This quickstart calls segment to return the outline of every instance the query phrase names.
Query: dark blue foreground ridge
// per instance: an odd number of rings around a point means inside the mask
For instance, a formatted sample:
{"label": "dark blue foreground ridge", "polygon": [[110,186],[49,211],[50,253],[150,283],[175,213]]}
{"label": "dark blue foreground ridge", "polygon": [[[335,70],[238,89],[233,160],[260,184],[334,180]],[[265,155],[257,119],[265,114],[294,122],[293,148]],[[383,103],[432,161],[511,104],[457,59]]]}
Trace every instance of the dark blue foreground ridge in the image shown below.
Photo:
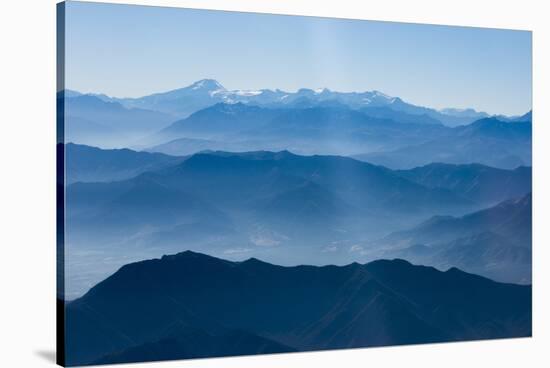
{"label": "dark blue foreground ridge", "polygon": [[85,295],[67,305],[67,364],[72,365],[99,364],[240,355],[315,350],[531,336],[531,286],[500,283],[453,268],[443,272],[431,267],[417,266],[403,260],[379,260],[364,264],[353,263],[345,266],[305,266],[283,267],[252,258],[241,262],[233,262],[190,251],[127,265],[94,287]]}

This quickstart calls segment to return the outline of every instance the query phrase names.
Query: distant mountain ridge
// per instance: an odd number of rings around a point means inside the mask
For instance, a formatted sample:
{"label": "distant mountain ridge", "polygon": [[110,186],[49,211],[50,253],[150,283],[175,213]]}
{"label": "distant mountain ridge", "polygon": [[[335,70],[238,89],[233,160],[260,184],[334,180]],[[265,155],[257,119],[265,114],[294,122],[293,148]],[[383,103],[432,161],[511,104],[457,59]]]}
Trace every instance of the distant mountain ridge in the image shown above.
{"label": "distant mountain ridge", "polygon": [[529,193],[524,196],[504,201],[495,206],[459,217],[447,216],[435,216],[411,229],[390,234],[378,244],[384,251],[378,254],[384,257],[403,257],[413,262],[440,267],[454,266],[504,282],[531,283],[532,233],[532,195]]}
{"label": "distant mountain ridge", "polygon": [[81,94],[75,91],[65,91],[66,121],[66,141],[108,148],[131,147],[175,155],[188,155],[204,150],[249,151],[264,150],[277,151],[287,149],[303,154],[324,154],[352,156],[393,168],[409,168],[437,161],[452,163],[474,163],[479,158],[481,163],[503,168],[511,168],[530,164],[530,112],[521,117],[493,116],[470,109],[449,109],[439,110],[410,104],[397,97],[388,96],[378,91],[356,92],[337,92],[326,89],[315,90],[304,88],[291,92],[264,89],[255,91],[227,90],[217,80],[205,79],[179,89],[137,98],[112,98],[102,94]]}
{"label": "distant mountain ridge", "polygon": [[139,138],[152,133],[165,126],[173,120],[171,116],[162,112],[145,109],[127,107],[116,101],[109,100],[107,101],[92,95],[84,95],[73,91],[65,94],[64,111],[65,142],[69,142],[92,145],[100,145],[104,147],[125,147]]}
{"label": "distant mountain ridge", "polygon": [[[453,268],[444,272],[428,267],[416,266],[401,260],[381,260],[362,265],[356,263],[340,267],[333,266],[315,267],[311,266],[281,267],[253,259],[242,262],[232,262],[188,251],[175,255],[126,265],[78,299],[66,305],[67,333],[67,365],[144,360],[207,357],[275,352],[330,349],[531,336],[531,287],[497,283]],[[140,318],[147,313],[147,320]]]}
{"label": "distant mountain ridge", "polygon": [[408,169],[436,162],[452,164],[465,164],[476,163],[504,169],[514,169],[520,166],[531,166],[532,158],[532,122],[528,120],[516,121],[504,121],[495,117],[478,120],[468,125],[460,126],[451,129],[444,134],[434,138],[430,138],[419,144],[406,145],[400,148],[393,150],[354,155],[358,159],[396,169]]}
{"label": "distant mountain ridge", "polygon": [[365,108],[357,111],[345,106],[315,106],[288,108],[255,106],[238,102],[233,104],[220,103],[194,113],[184,119],[178,120],[144,140],[143,144],[149,146],[148,151],[179,155],[188,155],[203,150],[219,150],[240,152],[261,150],[278,151],[287,149],[300,154],[310,155],[315,154],[349,156],[395,169],[406,169],[435,162],[458,164],[480,163],[490,166],[509,169],[531,164],[531,149],[532,125],[530,121],[514,122],[503,121],[496,118],[485,118],[463,126],[450,128],[432,120],[426,115],[412,115],[407,113],[376,108]]}
{"label": "distant mountain ridge", "polygon": [[437,187],[449,189],[455,193],[480,203],[494,204],[510,198],[519,197],[532,191],[532,168],[522,166],[512,170],[499,169],[479,164],[458,165],[439,163],[433,163],[427,165],[408,170],[396,170],[398,174],[417,183],[433,188]]}
{"label": "distant mountain ridge", "polygon": [[197,111],[218,103],[242,103],[270,107],[290,107],[311,106],[331,104],[342,104],[355,109],[370,107],[387,107],[393,111],[402,112],[414,115],[422,115],[451,126],[468,124],[481,118],[490,116],[486,113],[476,111],[472,109],[456,109],[450,108],[439,110],[414,105],[405,102],[398,97],[389,96],[379,91],[351,92],[338,92],[323,88],[315,89],[301,88],[294,92],[290,92],[277,89],[241,90],[228,90],[217,81],[213,79],[204,79],[193,83],[189,86],[165,92],[153,94],[137,98],[117,98],[99,94],[94,95],[104,100],[118,102],[127,107],[147,109],[159,111],[176,117],[183,118]]}
{"label": "distant mountain ridge", "polygon": [[71,184],[75,182],[105,182],[118,181],[134,177],[144,172],[157,170],[167,166],[174,165],[184,159],[183,157],[170,156],[159,153],[153,153],[133,151],[129,149],[117,149],[105,150],[89,146],[70,143],[65,145],[66,167],[66,183]]}
{"label": "distant mountain ridge", "polygon": [[[150,186],[150,194],[154,196],[157,190],[169,190],[195,198],[212,203],[225,212],[255,212],[269,214],[268,208],[276,208],[289,214],[296,214],[311,204],[310,199],[317,206],[335,201],[328,198],[339,198],[338,202],[345,207],[353,203],[353,207],[361,208],[362,214],[377,208],[382,213],[400,211],[401,215],[424,212],[426,208],[451,206],[468,208],[475,205],[445,189],[430,189],[403,178],[384,168],[337,156],[299,156],[286,151],[275,153],[269,152],[233,153],[217,152],[196,154],[178,163],[156,171],[148,172],[125,181],[109,183],[75,183],[67,188],[67,198],[71,201],[67,214],[72,218],[72,209],[87,208],[88,198],[92,201],[89,205],[100,210],[99,204],[104,203],[107,207],[117,194],[144,185]],[[334,214],[330,214],[331,222],[346,222]],[[300,220],[305,224],[313,218],[306,216]],[[129,212],[130,217],[139,216],[139,212]],[[98,219],[104,219],[107,215],[97,213]],[[296,200],[288,201],[286,195],[294,196]],[[300,195],[290,193],[300,188]],[[108,206],[105,211],[111,212]]]}

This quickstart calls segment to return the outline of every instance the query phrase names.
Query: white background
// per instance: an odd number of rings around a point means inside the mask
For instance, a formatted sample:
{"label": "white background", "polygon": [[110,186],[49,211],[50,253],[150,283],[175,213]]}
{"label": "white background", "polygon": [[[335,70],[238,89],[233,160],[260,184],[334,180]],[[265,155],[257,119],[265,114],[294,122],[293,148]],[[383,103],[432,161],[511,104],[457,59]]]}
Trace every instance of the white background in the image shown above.
{"label": "white background", "polygon": [[[17,367],[34,368],[54,365],[55,351],[55,0],[14,0],[0,2],[0,163],[0,367]],[[548,367],[550,362],[550,327],[549,222],[550,186],[548,168],[550,137],[549,91],[550,45],[548,12],[544,1],[420,0],[327,0],[228,0],[224,1],[158,0],[143,1],[127,0],[132,3],[322,16],[522,29],[533,30],[534,146],[534,338],[525,339],[366,349],[313,353],[171,362],[139,365],[142,367],[214,367],[218,368],[325,367],[405,366],[440,367]]]}

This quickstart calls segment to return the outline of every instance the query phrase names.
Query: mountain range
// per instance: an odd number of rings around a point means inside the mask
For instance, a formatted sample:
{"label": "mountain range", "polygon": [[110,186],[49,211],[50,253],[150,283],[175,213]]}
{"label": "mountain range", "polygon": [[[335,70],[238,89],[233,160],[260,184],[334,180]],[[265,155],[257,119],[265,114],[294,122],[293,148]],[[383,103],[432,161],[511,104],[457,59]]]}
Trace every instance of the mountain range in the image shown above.
{"label": "mountain range", "polygon": [[218,104],[199,111],[186,118],[173,123],[142,141],[150,144],[149,151],[180,155],[186,155],[205,150],[222,150],[238,152],[261,150],[277,151],[286,149],[301,154],[326,154],[352,156],[362,160],[398,169],[411,168],[435,162],[462,164],[479,163],[502,168],[512,168],[531,165],[531,120],[508,122],[493,118],[482,119],[469,125],[450,128],[440,124],[423,123],[411,121],[405,113],[393,117],[369,116],[363,110],[359,111],[344,107],[267,108],[236,103],[232,104]]}
{"label": "mountain range", "polygon": [[65,179],[67,184],[71,184],[75,182],[105,182],[118,181],[134,177],[144,172],[157,170],[163,167],[173,165],[183,160],[183,158],[156,153],[139,152],[128,149],[117,149],[105,150],[95,147],[70,143],[65,146],[66,163],[65,161],[66,173]]}
{"label": "mountain range", "polygon": [[66,362],[69,366],[257,354],[531,336],[532,226],[532,112],[519,116],[491,115],[471,109],[437,109],[415,105],[378,91],[348,92],[302,88],[294,92],[278,90],[228,90],[214,79],[203,79],[183,88],[136,98],[119,98],[67,90],[57,93],[63,99],[64,145],[64,195],[63,274],[65,285],[58,297],[65,304]]}
{"label": "mountain range", "polygon": [[97,97],[109,102],[117,102],[129,108],[135,108],[159,111],[177,117],[185,117],[197,111],[218,103],[242,103],[268,107],[303,107],[335,105],[345,105],[355,109],[388,107],[391,111],[408,113],[412,115],[421,116],[428,120],[432,119],[451,126],[466,124],[478,119],[488,117],[487,113],[476,111],[472,109],[457,109],[451,108],[439,110],[418,106],[405,102],[398,97],[392,97],[378,91],[352,92],[342,92],[332,91],[327,88],[312,89],[302,88],[294,92],[283,91],[278,89],[240,90],[228,90],[217,81],[212,79],[202,79],[186,87],[136,98],[120,98],[110,97],[103,94],[96,94]]}
{"label": "mountain range", "polygon": [[[183,157],[128,150],[108,150],[71,144],[67,148],[67,186],[66,190],[67,238],[73,257],[82,257],[81,268],[67,271],[69,276],[78,273],[81,280],[88,267],[90,272],[84,284],[71,284],[68,295],[77,296],[102,277],[115,271],[130,254],[139,259],[190,249],[236,259],[252,255],[280,264],[289,265],[300,263],[324,264],[331,262],[341,264],[353,261],[375,241],[390,233],[409,228],[433,216],[461,216],[531,192],[531,169],[527,167],[510,170],[497,169],[480,165],[457,165],[435,164],[409,170],[392,170],[344,157],[332,156],[300,156],[287,151],[273,152],[262,151],[242,153],[220,152],[205,152]],[[112,262],[98,266],[92,260],[95,253],[109,256]],[[531,231],[527,224],[522,231]],[[497,272],[490,277],[499,277]]]}
{"label": "mountain range", "polygon": [[408,145],[392,150],[357,155],[353,156],[358,159],[396,169],[408,169],[436,162],[442,162],[452,164],[463,164],[478,163],[499,168],[512,169],[521,166],[530,166],[532,159],[532,124],[530,120],[511,122],[507,122],[494,118],[485,118],[465,126],[460,126],[449,130],[448,133],[433,139],[429,138],[424,143]]}
{"label": "mountain range", "polygon": [[408,170],[395,170],[397,174],[419,184],[432,188],[445,188],[456,194],[469,199],[478,203],[493,204],[509,199],[522,196],[530,192],[532,187],[532,167],[521,166],[512,170],[499,169],[479,164],[469,164],[463,165],[436,163],[426,165]]}
{"label": "mountain range", "polygon": [[311,266],[281,267],[252,258],[242,262],[232,262],[188,251],[174,255],[125,265],[114,274],[98,284],[82,297],[66,305],[67,337],[66,356],[68,365],[105,364],[110,363],[331,349],[531,336],[531,287],[499,283],[452,268],[443,272],[430,267],[416,266],[402,260],[381,260],[362,265],[355,263],[344,266]]}
{"label": "mountain range", "polygon": [[443,268],[453,266],[500,281],[531,284],[532,232],[532,195],[530,193],[521,197],[504,201],[495,206],[459,217],[445,216],[436,216],[410,229],[393,233],[378,242],[376,247],[383,250],[373,257],[401,257],[411,261]]}
{"label": "mountain range", "polygon": [[[202,80],[185,88],[138,98],[114,98],[99,94],[84,94],[68,90],[60,94],[65,103],[65,134],[66,146],[67,250],[80,266],[67,270],[67,276],[76,281],[68,288],[72,299],[126,262],[190,249],[236,260],[252,255],[282,265],[348,263],[376,251],[440,267],[454,266],[498,280],[527,283],[530,279],[530,218],[526,210],[521,216],[525,223],[507,222],[506,216],[494,217],[511,229],[506,235],[491,227],[472,232],[461,226],[451,237],[411,241],[392,237],[436,217],[458,219],[531,194],[532,112],[516,117],[492,116],[469,109],[433,109],[414,105],[376,91],[351,93],[305,89],[290,93],[281,90],[229,91],[214,80]],[[373,250],[379,239],[396,240]]]}
{"label": "mountain range", "polygon": [[[218,152],[196,154],[178,163],[156,171],[149,171],[127,180],[105,183],[75,183],[67,187],[67,214],[69,223],[76,229],[102,227],[104,236],[124,229],[121,225],[143,228],[157,224],[167,227],[182,222],[193,222],[200,218],[220,219],[230,217],[244,228],[260,227],[275,233],[294,244],[299,243],[303,246],[314,243],[324,236],[341,238],[342,229],[346,233],[364,234],[374,230],[382,222],[396,226],[403,221],[409,223],[435,211],[458,213],[474,208],[476,204],[444,188],[429,188],[406,179],[390,170],[348,158],[332,156],[300,156],[284,151],[274,153],[261,151],[241,154]],[[115,208],[125,211],[122,217]]]}
{"label": "mountain range", "polygon": [[124,147],[129,145],[144,136],[151,134],[172,122],[174,117],[162,112],[137,108],[128,108],[115,101],[106,101],[92,95],[85,95],[75,92],[64,94],[65,103],[64,117],[65,141],[104,147]]}
{"label": "mountain range", "polygon": [[318,90],[303,89],[290,93],[278,90],[240,91],[229,91],[214,80],[202,80],[185,88],[138,98],[113,98],[100,94],[81,94],[75,91],[65,91],[65,141],[107,148],[122,148],[126,147],[178,156],[190,155],[204,150],[241,152],[262,150],[275,151],[287,150],[304,155],[312,154],[349,156],[395,169],[407,169],[435,162],[458,164],[479,163],[495,167],[508,169],[531,165],[531,112],[519,117],[492,116],[469,109],[445,109],[441,111],[409,104],[396,97],[391,97],[379,92],[343,93],[326,89]]}
{"label": "mountain range", "polygon": [[531,336],[532,225],[531,112],[520,117],[492,116],[469,109],[436,110],[411,104],[379,92],[348,93],[303,89],[290,93],[278,90],[228,91],[215,80],[203,80],[183,89],[137,98],[119,98],[65,91],[65,158],[65,280],[66,364],[84,365],[257,354]]}
{"label": "mountain range", "polygon": [[[402,147],[404,141],[415,143],[425,142],[426,137],[436,137],[446,133],[446,128],[440,124],[404,123],[378,117],[373,117],[345,106],[322,106],[291,108],[270,108],[237,103],[233,104],[217,104],[199,111],[184,119],[176,121],[166,128],[146,139],[150,143],[161,143],[148,149],[165,153],[165,145],[171,145],[173,152],[180,154],[189,154],[189,139],[208,141],[210,145],[207,149],[239,151],[268,150],[276,151],[286,149],[305,154],[331,154],[346,155],[372,150]],[[180,152],[174,150],[176,144],[180,146]]]}

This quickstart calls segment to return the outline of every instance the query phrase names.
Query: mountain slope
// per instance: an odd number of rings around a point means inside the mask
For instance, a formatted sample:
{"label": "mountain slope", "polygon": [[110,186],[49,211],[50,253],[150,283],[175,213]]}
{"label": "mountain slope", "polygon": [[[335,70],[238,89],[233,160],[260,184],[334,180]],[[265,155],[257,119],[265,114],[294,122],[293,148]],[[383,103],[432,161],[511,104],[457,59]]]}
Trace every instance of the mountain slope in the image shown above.
{"label": "mountain slope", "polygon": [[[430,267],[414,266],[402,260],[372,262],[365,265],[280,267],[254,259],[243,262],[231,262],[192,252],[185,252],[176,255],[127,265],[92,289],[83,297],[67,305],[67,360],[70,365],[98,362],[118,362],[124,359],[167,359],[180,357],[232,355],[236,350],[227,349],[228,339],[218,344],[215,337],[242,331],[249,337],[235,340],[251,342],[244,354],[267,351],[313,350],[476,339],[531,336],[531,287],[501,284],[454,269],[442,273]],[[192,341],[207,343],[197,347]],[[193,351],[179,349],[186,346]]]}
{"label": "mountain slope", "polygon": [[176,118],[181,118],[187,116],[196,111],[208,107],[217,103],[222,102],[221,95],[217,95],[217,93],[225,91],[224,87],[216,81],[211,79],[203,79],[185,87],[170,91],[150,95],[136,98],[113,99],[128,107],[148,109],[162,112],[170,115]]}
{"label": "mountain slope", "polygon": [[459,165],[435,163],[408,170],[397,171],[398,174],[416,183],[432,188],[445,188],[456,194],[480,203],[495,203],[527,194],[532,191],[532,171],[530,167],[521,167],[511,170],[498,169],[479,164]]}
{"label": "mountain slope", "polygon": [[460,217],[442,216],[437,216],[430,219],[410,230],[401,232],[394,234],[398,237],[405,237],[413,242],[422,243],[433,243],[437,241],[448,240],[467,235],[472,235],[480,232],[491,231],[506,237],[519,243],[526,247],[530,247],[531,241],[532,195],[530,193],[522,197],[505,201],[495,206]]}
{"label": "mountain slope", "polygon": [[375,166],[348,158],[335,156],[300,156],[285,151],[275,152],[226,153],[222,152],[203,153],[194,155],[178,165],[152,175],[166,185],[182,188],[201,197],[208,197],[220,204],[244,199],[245,203],[302,186],[305,182],[310,181],[340,196],[343,201],[382,210],[393,211],[397,209],[405,211],[421,211],[425,208],[456,206],[470,206],[470,202],[454,195],[445,189],[430,189],[407,180],[382,167]]}
{"label": "mountain slope", "polygon": [[154,151],[180,155],[194,153],[201,149],[240,151],[268,150],[277,151],[286,149],[303,154],[331,154],[357,157],[363,160],[393,168],[410,168],[436,162],[457,164],[480,163],[495,167],[512,168],[523,165],[531,165],[531,123],[526,121],[519,124],[492,118],[481,119],[471,124],[450,128],[443,125],[428,114],[415,115],[404,111],[397,111],[385,106],[362,108],[358,111],[344,104],[320,105],[302,104],[295,106],[269,106],[240,103],[218,103],[198,111],[183,119],[179,120],[162,130],[144,139],[142,143]]}
{"label": "mountain slope", "polygon": [[295,349],[256,335],[236,330],[231,330],[220,333],[212,333],[199,329],[184,328],[177,330],[173,328],[168,336],[157,341],[146,343],[115,353],[107,355],[93,362],[93,364],[110,364],[167,360],[192,359],[200,358],[262,354],[286,353],[295,351]]}
{"label": "mountain slope", "polygon": [[504,122],[495,118],[488,118],[479,120],[467,126],[460,126],[450,130],[447,134],[434,140],[429,140],[417,145],[411,145],[391,151],[364,154],[355,156],[356,158],[395,169],[408,169],[429,164],[435,162],[440,162],[454,164],[467,164],[476,163],[504,169],[513,169],[519,166],[530,166],[532,158],[531,146],[532,132],[532,125],[530,121],[520,123]]}
{"label": "mountain slope", "polygon": [[436,216],[409,230],[393,233],[377,244],[388,249],[381,254],[387,257],[402,257],[412,261],[444,268],[454,266],[504,282],[531,283],[532,213],[532,197],[530,193],[522,197],[505,201],[493,207],[460,217]]}
{"label": "mountain slope", "polygon": [[206,201],[200,199],[180,189],[167,187],[142,175],[128,181],[108,183],[75,183],[67,188],[67,221],[73,228],[73,234],[84,232],[80,236],[92,236],[97,229],[102,229],[101,236],[116,236],[127,237],[150,228],[164,228],[181,224],[194,224],[210,221],[214,224],[218,221],[228,221],[224,214]]}
{"label": "mountain slope", "polygon": [[130,178],[147,171],[153,171],[167,166],[176,164],[185,158],[170,156],[158,153],[139,152],[126,149],[120,149],[104,150],[99,148],[83,145],[69,143],[65,145],[66,169],[66,183],[71,184],[78,181],[85,182],[105,182],[122,180]]}
{"label": "mountain slope", "polygon": [[[421,143],[446,134],[448,129],[436,122],[425,121],[420,117],[410,116],[405,113],[395,112],[387,115],[355,111],[345,105],[325,106],[267,107],[240,103],[230,104],[220,103],[198,111],[183,119],[175,122],[166,128],[144,140],[144,144],[152,146],[149,150],[180,155],[189,153],[193,145],[189,138],[207,145],[202,148],[238,151],[269,150],[274,151],[287,149],[307,154],[316,153],[346,155],[363,152],[367,146],[370,150],[394,149],[407,144]],[[175,150],[179,145],[181,150]]]}
{"label": "mountain slope", "polygon": [[173,121],[173,117],[161,112],[136,108],[127,108],[117,102],[109,102],[92,95],[77,95],[73,97],[65,97],[65,138],[66,142],[80,143],[98,146],[123,146],[128,144],[140,137],[161,129]]}
{"label": "mountain slope", "polygon": [[405,111],[395,110],[387,106],[383,107],[370,107],[366,106],[368,107],[361,108],[360,111],[369,116],[379,118],[391,120],[402,123],[415,124],[431,124],[438,125],[442,123],[435,118],[426,114],[412,114],[404,112]]}
{"label": "mountain slope", "polygon": [[[129,181],[126,185],[145,179],[165,187],[183,191],[200,198],[207,199],[221,207],[235,206],[244,207],[258,204],[269,197],[302,187],[307,181],[316,184],[307,188],[314,189],[318,186],[341,197],[343,202],[353,203],[357,206],[369,207],[387,211],[424,211],[429,208],[467,207],[472,203],[454,195],[446,189],[430,189],[403,178],[386,169],[347,158],[334,156],[301,156],[286,152],[255,152],[238,154],[219,152],[195,154],[180,163],[155,172],[149,172]],[[112,187],[120,187],[121,183],[113,183]],[[78,202],[79,198],[75,196],[73,201]],[[95,184],[89,184],[91,189]],[[69,192],[73,191],[70,185]]]}

